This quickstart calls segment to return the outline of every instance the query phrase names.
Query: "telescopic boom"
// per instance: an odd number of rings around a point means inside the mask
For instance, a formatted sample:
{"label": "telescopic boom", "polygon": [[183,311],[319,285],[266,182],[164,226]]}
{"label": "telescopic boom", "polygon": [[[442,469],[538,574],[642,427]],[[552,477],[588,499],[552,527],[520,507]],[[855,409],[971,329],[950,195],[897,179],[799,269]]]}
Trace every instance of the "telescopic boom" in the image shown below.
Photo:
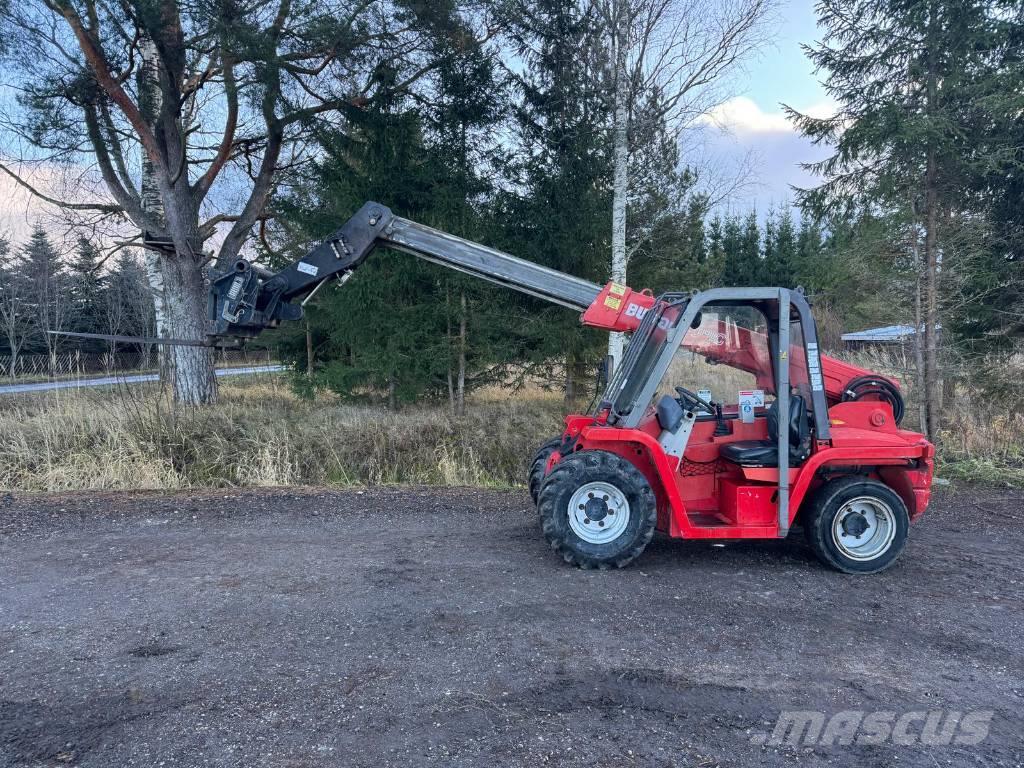
{"label": "telescopic boom", "polygon": [[[613,282],[599,285],[394,215],[386,206],[369,201],[346,223],[301,258],[275,273],[240,259],[231,270],[211,279],[209,344],[228,338],[251,338],[285,320],[301,319],[303,305],[322,286],[334,280],[343,284],[377,247],[390,247],[429,261],[581,312],[581,322],[592,327],[621,332],[633,332],[657,300],[649,291],[637,291]],[[831,402],[842,400],[857,381],[883,379],[869,371],[822,355],[821,360],[825,391]],[[754,372],[761,368],[747,363],[733,350],[717,349],[700,340],[685,346],[706,357]]]}

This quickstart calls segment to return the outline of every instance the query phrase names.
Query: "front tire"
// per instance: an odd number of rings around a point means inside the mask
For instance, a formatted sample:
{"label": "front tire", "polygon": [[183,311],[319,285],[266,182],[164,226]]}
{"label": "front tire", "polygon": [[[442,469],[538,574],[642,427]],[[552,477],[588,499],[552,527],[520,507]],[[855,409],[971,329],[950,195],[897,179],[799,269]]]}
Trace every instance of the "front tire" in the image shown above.
{"label": "front tire", "polygon": [[606,451],[587,450],[574,453],[560,460],[543,481],[538,504],[544,536],[553,549],[568,562],[583,568],[620,568],[630,563],[642,553],[654,534],[657,516],[655,497],[648,481],[638,469],[625,459]]}
{"label": "front tire", "polygon": [[807,503],[804,529],[806,540],[820,561],[829,566],[848,574],[874,574],[891,567],[903,551],[909,531],[909,516],[904,502],[894,491],[882,483],[862,477],[847,477],[831,481],[822,486]]}

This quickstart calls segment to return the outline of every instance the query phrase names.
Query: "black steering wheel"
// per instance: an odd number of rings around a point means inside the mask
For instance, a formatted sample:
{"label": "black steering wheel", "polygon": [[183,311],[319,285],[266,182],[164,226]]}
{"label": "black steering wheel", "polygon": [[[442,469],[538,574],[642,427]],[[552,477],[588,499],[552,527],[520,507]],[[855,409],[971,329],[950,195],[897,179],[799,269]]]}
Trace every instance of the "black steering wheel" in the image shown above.
{"label": "black steering wheel", "polygon": [[[712,415],[716,412],[715,407],[713,404],[701,398],[690,390],[677,385],[674,389],[679,394],[679,399],[685,401],[682,403],[685,408],[687,404],[691,404],[695,406],[700,406]],[[694,408],[689,409],[694,411]]]}

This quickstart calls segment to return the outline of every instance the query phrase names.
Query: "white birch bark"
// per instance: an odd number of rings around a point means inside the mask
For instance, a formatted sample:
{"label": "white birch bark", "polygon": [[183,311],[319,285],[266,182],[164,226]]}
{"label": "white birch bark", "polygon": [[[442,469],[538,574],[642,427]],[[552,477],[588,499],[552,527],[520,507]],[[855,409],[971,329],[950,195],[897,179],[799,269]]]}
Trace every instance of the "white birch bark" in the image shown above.
{"label": "white birch bark", "polygon": [[[142,112],[152,126],[161,107],[161,93],[159,87],[159,61],[157,47],[151,38],[144,38],[140,41],[141,63],[139,78],[139,101]],[[161,255],[156,250],[144,249],[144,266],[154,309],[155,335],[160,338],[168,337],[166,301]],[[163,203],[155,176],[155,168],[147,153],[142,152],[140,198],[142,210],[154,221],[163,223],[165,219]],[[165,346],[157,346],[159,375],[161,382],[167,383],[170,373]]]}
{"label": "white birch bark", "polygon": [[[613,127],[613,188],[611,280],[624,285],[627,278],[626,234],[629,181],[628,175],[629,143],[628,123],[629,119],[629,98],[626,68],[626,42],[627,30],[621,28],[623,14],[616,14],[618,28],[613,31],[616,62]],[[617,368],[621,360],[626,336],[620,332],[609,333],[608,353],[613,362],[613,368]]]}

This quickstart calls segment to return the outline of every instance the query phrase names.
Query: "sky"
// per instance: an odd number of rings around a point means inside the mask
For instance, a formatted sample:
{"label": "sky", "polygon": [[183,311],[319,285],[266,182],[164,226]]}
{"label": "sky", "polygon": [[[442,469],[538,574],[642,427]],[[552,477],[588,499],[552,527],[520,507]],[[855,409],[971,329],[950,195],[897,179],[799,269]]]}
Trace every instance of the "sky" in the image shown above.
{"label": "sky", "polygon": [[753,169],[747,184],[726,202],[727,207],[744,212],[754,207],[762,214],[769,208],[793,203],[792,186],[807,187],[816,185],[814,176],[801,169],[799,163],[816,161],[828,156],[828,149],[814,146],[798,134],[785,116],[781,105],[785,103],[799,111],[819,116],[834,114],[834,107],[800,44],[814,44],[819,38],[813,0],[790,0],[779,5],[777,31],[773,42],[735,78],[732,98],[717,108],[706,122],[705,135],[709,153],[727,167],[749,157]]}

